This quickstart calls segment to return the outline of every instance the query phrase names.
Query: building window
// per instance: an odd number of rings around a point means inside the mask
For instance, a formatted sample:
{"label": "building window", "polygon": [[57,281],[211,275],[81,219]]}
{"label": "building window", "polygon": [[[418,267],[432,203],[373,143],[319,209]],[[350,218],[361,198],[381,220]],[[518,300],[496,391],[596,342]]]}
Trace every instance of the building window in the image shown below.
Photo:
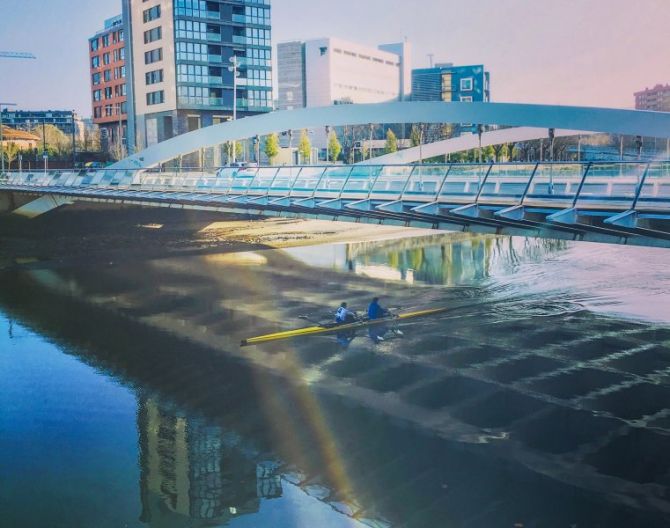
{"label": "building window", "polygon": [[162,29],[159,25],[158,27],[152,29],[144,32],[144,43],[146,44],[162,39]]}
{"label": "building window", "polygon": [[93,92],[93,101],[100,101],[102,97],[102,93],[101,90],[96,90],[94,91]]}
{"label": "building window", "polygon": [[100,75],[100,73],[96,73],[92,75],[92,85],[99,85],[101,80]]}
{"label": "building window", "polygon": [[91,60],[91,64],[92,68],[99,68],[100,64],[100,60],[99,56],[93,56]]}
{"label": "building window", "polygon": [[471,102],[473,101],[473,97],[471,96],[461,96],[460,99],[461,102]]}
{"label": "building window", "polygon": [[97,51],[99,48],[99,40],[100,39],[96,38],[90,41],[90,50],[93,51]]}
{"label": "building window", "polygon": [[462,78],[460,81],[460,91],[472,91],[474,82],[472,77],[467,77],[469,78]]}
{"label": "building window", "polygon": [[158,5],[148,9],[143,12],[143,19],[145,23],[149,22],[156,19],[160,18],[161,14],[161,9],[160,5]]}
{"label": "building window", "polygon": [[107,34],[102,36],[102,47],[108,47],[110,43],[109,38],[109,34]]}
{"label": "building window", "polygon": [[147,105],[153,105],[160,104],[164,102],[164,90],[159,90],[161,91],[150,92],[146,94]]}
{"label": "building window", "polygon": [[105,70],[104,73],[104,81],[107,82],[111,81],[111,70]]}
{"label": "building window", "polygon": [[94,118],[101,118],[102,116],[102,108],[99,106],[95,107],[94,108]]}
{"label": "building window", "polygon": [[157,62],[162,60],[162,48],[158,48],[147,52],[145,52],[145,64],[149,64]]}
{"label": "building window", "polygon": [[112,86],[105,88],[105,99],[111,99],[113,96]]}
{"label": "building window", "polygon": [[110,62],[110,54],[108,53],[104,53],[103,56],[103,63],[104,65],[108,65]]}
{"label": "building window", "polygon": [[160,70],[156,70],[146,73],[145,75],[146,85],[150,85],[159,83],[163,81],[163,71],[161,68]]}

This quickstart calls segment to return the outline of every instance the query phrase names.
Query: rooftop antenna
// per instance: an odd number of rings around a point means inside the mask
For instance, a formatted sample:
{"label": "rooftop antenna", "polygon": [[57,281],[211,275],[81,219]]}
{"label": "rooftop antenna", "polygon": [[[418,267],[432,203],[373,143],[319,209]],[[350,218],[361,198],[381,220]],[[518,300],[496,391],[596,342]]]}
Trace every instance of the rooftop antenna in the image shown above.
{"label": "rooftop antenna", "polygon": [[433,68],[434,66],[434,54],[432,53],[430,53],[427,55],[429,59],[430,68]]}

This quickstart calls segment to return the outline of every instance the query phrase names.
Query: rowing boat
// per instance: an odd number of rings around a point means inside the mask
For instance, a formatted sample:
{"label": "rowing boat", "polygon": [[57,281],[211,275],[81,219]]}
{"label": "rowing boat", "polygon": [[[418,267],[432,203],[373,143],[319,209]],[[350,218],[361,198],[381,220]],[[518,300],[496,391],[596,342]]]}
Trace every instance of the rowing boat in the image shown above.
{"label": "rowing boat", "polygon": [[342,324],[331,323],[318,325],[273,333],[242,340],[241,345],[243,347],[299,337],[336,333],[353,331],[358,329],[387,323],[394,322],[443,313],[451,309],[446,307],[440,307],[410,312],[399,313],[390,316],[372,320],[368,319]]}

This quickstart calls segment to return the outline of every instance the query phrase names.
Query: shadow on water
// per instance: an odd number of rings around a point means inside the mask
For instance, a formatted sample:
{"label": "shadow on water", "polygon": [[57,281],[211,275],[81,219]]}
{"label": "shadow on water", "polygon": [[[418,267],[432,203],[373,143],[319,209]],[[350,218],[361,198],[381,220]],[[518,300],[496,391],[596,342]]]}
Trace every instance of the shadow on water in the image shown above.
{"label": "shadow on water", "polygon": [[[262,500],[277,498],[294,485],[337,510],[373,525],[490,527],[497,526],[667,526],[669,522],[670,448],[668,362],[670,355],[670,330],[654,325],[593,315],[566,299],[532,294],[501,302],[495,289],[429,289],[357,275],[343,279],[340,271],[315,270],[277,251],[229,258],[225,256],[138,262],[126,267],[4,273],[0,278],[0,305],[6,313],[59,344],[79,360],[113,376],[137,392],[142,522],[155,526],[200,526],[256,513]],[[273,345],[243,353],[235,349],[240,337],[271,330],[307,311],[316,312],[344,295],[360,306],[374,289],[382,288],[387,300],[413,306],[440,301],[469,307],[434,320],[418,322],[407,329],[405,338],[376,346],[368,339],[358,339],[345,351],[330,337]]]}

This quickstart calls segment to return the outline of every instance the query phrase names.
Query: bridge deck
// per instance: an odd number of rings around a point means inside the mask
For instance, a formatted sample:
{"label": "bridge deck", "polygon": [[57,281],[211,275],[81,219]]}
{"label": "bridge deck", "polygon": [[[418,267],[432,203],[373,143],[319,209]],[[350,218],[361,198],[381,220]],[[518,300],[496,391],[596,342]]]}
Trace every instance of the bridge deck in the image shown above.
{"label": "bridge deck", "polygon": [[372,221],[427,225],[450,229],[467,226],[498,232],[520,229],[532,234],[536,231],[580,235],[576,238],[657,245],[670,245],[670,162],[521,163],[489,164],[309,166],[230,168],[209,171],[105,170],[11,172],[0,182],[0,190],[68,196],[72,198],[242,210],[269,215],[283,214],[353,218]]}

